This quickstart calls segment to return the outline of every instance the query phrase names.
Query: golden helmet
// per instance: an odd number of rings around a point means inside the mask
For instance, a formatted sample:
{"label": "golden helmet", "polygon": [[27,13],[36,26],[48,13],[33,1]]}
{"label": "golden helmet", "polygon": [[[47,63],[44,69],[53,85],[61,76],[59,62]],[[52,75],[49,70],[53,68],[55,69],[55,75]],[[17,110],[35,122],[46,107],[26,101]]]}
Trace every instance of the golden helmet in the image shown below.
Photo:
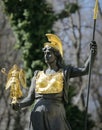
{"label": "golden helmet", "polygon": [[45,43],[44,42],[44,47],[47,46],[49,46],[59,51],[62,57],[63,57],[63,54],[62,43],[59,37],[53,34],[46,34],[47,37],[49,42]]}

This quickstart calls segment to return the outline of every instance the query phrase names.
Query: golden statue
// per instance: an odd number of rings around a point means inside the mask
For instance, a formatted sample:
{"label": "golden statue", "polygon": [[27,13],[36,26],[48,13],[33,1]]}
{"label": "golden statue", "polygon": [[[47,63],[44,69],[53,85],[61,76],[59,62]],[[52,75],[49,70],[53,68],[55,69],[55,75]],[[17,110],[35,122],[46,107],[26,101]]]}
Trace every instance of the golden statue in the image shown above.
{"label": "golden statue", "polygon": [[12,100],[12,104],[14,104],[18,102],[18,98],[22,97],[21,85],[24,87],[26,87],[26,79],[25,72],[21,69],[15,64],[16,65],[12,65],[14,66],[8,71],[10,72],[6,73],[6,69],[4,68],[2,68],[1,72],[5,74],[7,77],[7,82],[5,88],[5,89],[9,89],[10,87],[10,96]]}

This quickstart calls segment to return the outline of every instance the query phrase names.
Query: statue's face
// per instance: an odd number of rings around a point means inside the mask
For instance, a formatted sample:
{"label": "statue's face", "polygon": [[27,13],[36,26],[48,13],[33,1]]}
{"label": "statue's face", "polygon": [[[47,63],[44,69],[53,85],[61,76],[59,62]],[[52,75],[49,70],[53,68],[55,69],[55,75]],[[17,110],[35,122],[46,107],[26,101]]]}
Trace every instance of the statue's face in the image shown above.
{"label": "statue's face", "polygon": [[45,62],[49,64],[54,62],[56,60],[56,56],[55,56],[53,51],[51,47],[46,47],[44,51],[44,56]]}

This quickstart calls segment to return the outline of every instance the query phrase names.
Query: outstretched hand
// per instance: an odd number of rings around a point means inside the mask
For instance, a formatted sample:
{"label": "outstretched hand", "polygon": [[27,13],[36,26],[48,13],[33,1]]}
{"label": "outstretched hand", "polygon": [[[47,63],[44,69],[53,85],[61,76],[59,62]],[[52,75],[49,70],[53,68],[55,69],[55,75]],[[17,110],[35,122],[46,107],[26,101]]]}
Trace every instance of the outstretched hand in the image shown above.
{"label": "outstretched hand", "polygon": [[18,103],[14,103],[16,104],[11,104],[13,110],[17,111],[20,110],[20,104]]}
{"label": "outstretched hand", "polygon": [[96,55],[97,53],[97,46],[96,41],[91,41],[90,44],[90,48],[92,52],[92,54]]}

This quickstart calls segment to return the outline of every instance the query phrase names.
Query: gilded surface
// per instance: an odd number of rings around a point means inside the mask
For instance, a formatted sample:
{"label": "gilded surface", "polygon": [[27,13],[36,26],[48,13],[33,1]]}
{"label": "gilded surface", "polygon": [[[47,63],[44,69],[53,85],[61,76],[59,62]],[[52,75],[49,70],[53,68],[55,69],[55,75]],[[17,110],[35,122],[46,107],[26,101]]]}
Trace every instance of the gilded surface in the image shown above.
{"label": "gilded surface", "polygon": [[22,92],[20,86],[21,85],[24,87],[26,87],[26,83],[25,72],[16,65],[14,65],[10,70],[8,73],[8,75],[5,71],[7,70],[4,70],[4,68],[1,70],[3,73],[7,75],[7,79],[6,87],[4,88],[9,89],[10,87],[10,96],[12,99],[12,103],[16,103],[18,98],[20,98],[22,96]]}
{"label": "gilded surface", "polygon": [[54,74],[45,74],[44,71],[40,71],[37,76],[36,79],[36,86],[35,91],[36,93],[47,94],[56,93],[60,93],[63,89],[63,75],[62,71],[58,72]]}
{"label": "gilded surface", "polygon": [[47,37],[49,42],[45,43],[44,46],[50,46],[54,48],[59,51],[62,57],[63,57],[63,52],[62,43],[58,36],[57,36],[53,34],[46,34]]}
{"label": "gilded surface", "polygon": [[98,0],[96,0],[94,11],[94,15],[93,18],[96,19],[97,19],[98,9]]}

